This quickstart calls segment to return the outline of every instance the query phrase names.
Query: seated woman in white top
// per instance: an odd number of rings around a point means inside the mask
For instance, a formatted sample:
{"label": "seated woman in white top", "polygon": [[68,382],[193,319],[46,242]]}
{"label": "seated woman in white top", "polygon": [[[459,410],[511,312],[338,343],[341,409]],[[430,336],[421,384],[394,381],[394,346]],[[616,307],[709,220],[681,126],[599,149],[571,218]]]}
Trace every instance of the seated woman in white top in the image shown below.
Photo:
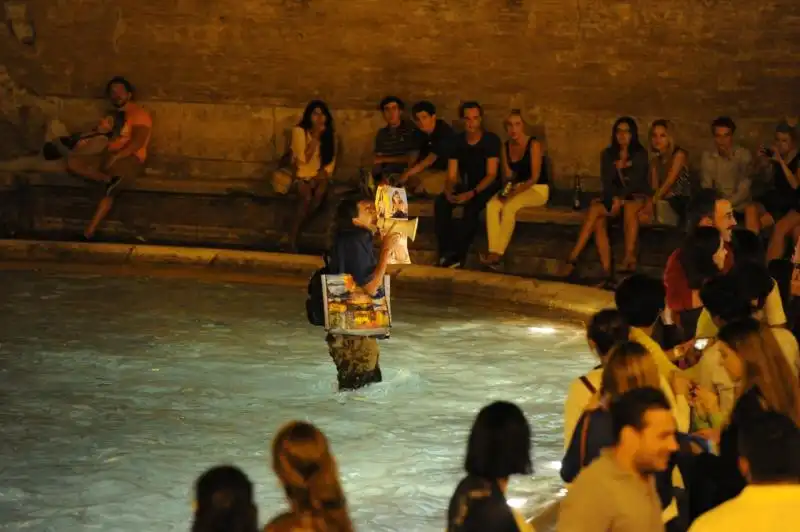
{"label": "seated woman in white top", "polygon": [[323,101],[313,100],[306,106],[299,124],[292,129],[290,150],[287,154],[287,160],[273,175],[273,188],[277,193],[286,194],[295,185],[299,198],[297,209],[288,234],[282,241],[291,251],[295,251],[301,227],[320,207],[327,191],[328,181],[334,171],[336,154],[334,121],[329,109]]}
{"label": "seated woman in white top", "polygon": [[505,128],[510,140],[505,141],[501,156],[504,188],[487,203],[486,218],[488,242],[488,254],[480,256],[482,263],[491,268],[498,267],[511,240],[515,226],[517,213],[521,208],[542,206],[546,204],[549,198],[549,189],[545,155],[542,143],[534,137],[527,135],[525,131],[525,124],[519,109],[511,111],[505,122]]}

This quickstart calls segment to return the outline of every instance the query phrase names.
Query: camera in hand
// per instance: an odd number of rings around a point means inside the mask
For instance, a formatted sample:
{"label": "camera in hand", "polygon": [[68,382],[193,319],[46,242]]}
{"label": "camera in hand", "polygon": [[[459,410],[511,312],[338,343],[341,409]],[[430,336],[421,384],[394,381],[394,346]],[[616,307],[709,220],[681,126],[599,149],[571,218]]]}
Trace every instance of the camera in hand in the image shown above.
{"label": "camera in hand", "polygon": [[773,149],[762,147],[761,151],[765,156],[770,158],[774,156],[775,153]]}

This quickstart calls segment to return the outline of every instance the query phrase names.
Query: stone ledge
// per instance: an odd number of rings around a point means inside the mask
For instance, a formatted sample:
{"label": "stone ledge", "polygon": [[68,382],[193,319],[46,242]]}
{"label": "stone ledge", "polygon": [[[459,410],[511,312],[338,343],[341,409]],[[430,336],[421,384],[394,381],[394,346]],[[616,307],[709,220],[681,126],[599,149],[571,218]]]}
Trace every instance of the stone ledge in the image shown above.
{"label": "stone ledge", "polygon": [[[298,276],[307,277],[322,264],[319,257],[275,253],[162,246],[68,242],[54,242],[30,240],[0,240],[0,260],[15,262],[83,262],[112,264],[171,265],[223,271],[240,271],[259,275]],[[533,305],[555,311],[560,311],[584,318],[600,309],[614,306],[612,293],[593,288],[550,281],[543,281],[500,274],[446,269],[428,266],[410,265],[397,265],[389,268],[394,284],[401,290],[418,290],[441,297],[469,298],[473,304],[494,303],[521,305]]]}
{"label": "stone ledge", "polygon": [[[520,210],[517,215],[517,221],[525,223],[550,223],[562,225],[581,225],[585,217],[585,211],[576,211],[568,207],[556,206],[545,206],[543,207],[527,207]],[[424,200],[412,200],[409,204],[409,217],[434,217],[434,201],[426,199]],[[461,217],[463,208],[457,208],[454,212],[454,217]]]}

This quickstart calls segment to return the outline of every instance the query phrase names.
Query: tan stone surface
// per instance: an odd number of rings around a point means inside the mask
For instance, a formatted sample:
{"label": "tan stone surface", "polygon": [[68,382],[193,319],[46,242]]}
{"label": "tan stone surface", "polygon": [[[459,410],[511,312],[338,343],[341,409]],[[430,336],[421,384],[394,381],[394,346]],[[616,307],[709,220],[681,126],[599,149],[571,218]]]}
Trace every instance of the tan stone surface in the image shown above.
{"label": "tan stone surface", "polygon": [[376,0],[188,0],[172,1],[156,0],[26,0],[27,15],[36,32],[35,45],[20,44],[7,27],[0,28],[0,60],[18,89],[10,97],[0,88],[0,144],[9,156],[36,146],[46,119],[56,112],[70,126],[85,120],[82,108],[94,109],[106,79],[115,74],[126,74],[137,84],[142,101],[157,117],[153,147],[154,161],[180,167],[174,158],[188,157],[186,170],[198,174],[217,172],[235,177],[259,175],[259,164],[271,159],[277,149],[275,124],[286,126],[309,99],[321,96],[335,108],[343,149],[341,170],[353,171],[368,151],[373,129],[381,121],[373,108],[382,95],[393,93],[411,101],[427,97],[439,105],[445,118],[452,119],[459,100],[475,98],[486,104],[488,125],[498,131],[504,114],[510,107],[522,108],[533,130],[544,132],[559,182],[569,187],[572,174],[598,175],[598,153],[608,140],[610,124],[619,113],[636,115],[644,130],[648,121],[665,115],[678,123],[680,144],[688,148],[694,161],[709,142],[707,122],[720,113],[736,117],[744,143],[752,147],[768,138],[770,126],[780,117],[800,113],[797,29],[800,5],[796,0],[773,0],[761,6],[745,0],[672,0],[668,2],[621,2],[610,0],[553,0],[475,1],[407,0],[399,13]]}

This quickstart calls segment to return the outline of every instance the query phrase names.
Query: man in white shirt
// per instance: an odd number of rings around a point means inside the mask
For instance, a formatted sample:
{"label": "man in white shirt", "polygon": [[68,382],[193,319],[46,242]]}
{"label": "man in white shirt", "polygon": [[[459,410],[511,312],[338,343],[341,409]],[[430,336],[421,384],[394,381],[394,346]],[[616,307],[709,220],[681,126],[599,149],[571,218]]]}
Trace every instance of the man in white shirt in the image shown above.
{"label": "man in white shirt", "polygon": [[737,216],[740,220],[744,221],[744,209],[751,201],[751,191],[752,155],[747,149],[734,143],[735,123],[730,117],[723,116],[715,119],[711,124],[711,131],[714,137],[714,149],[702,152],[701,165],[701,188],[716,189],[723,198],[730,201]]}
{"label": "man in white shirt", "polygon": [[689,532],[726,532],[740,530],[750,532],[778,532],[800,530],[800,450],[800,428],[789,418],[779,413],[768,411],[755,417],[744,419],[739,429],[739,448],[740,452],[739,467],[749,484],[738,496],[699,517],[690,528]]}

